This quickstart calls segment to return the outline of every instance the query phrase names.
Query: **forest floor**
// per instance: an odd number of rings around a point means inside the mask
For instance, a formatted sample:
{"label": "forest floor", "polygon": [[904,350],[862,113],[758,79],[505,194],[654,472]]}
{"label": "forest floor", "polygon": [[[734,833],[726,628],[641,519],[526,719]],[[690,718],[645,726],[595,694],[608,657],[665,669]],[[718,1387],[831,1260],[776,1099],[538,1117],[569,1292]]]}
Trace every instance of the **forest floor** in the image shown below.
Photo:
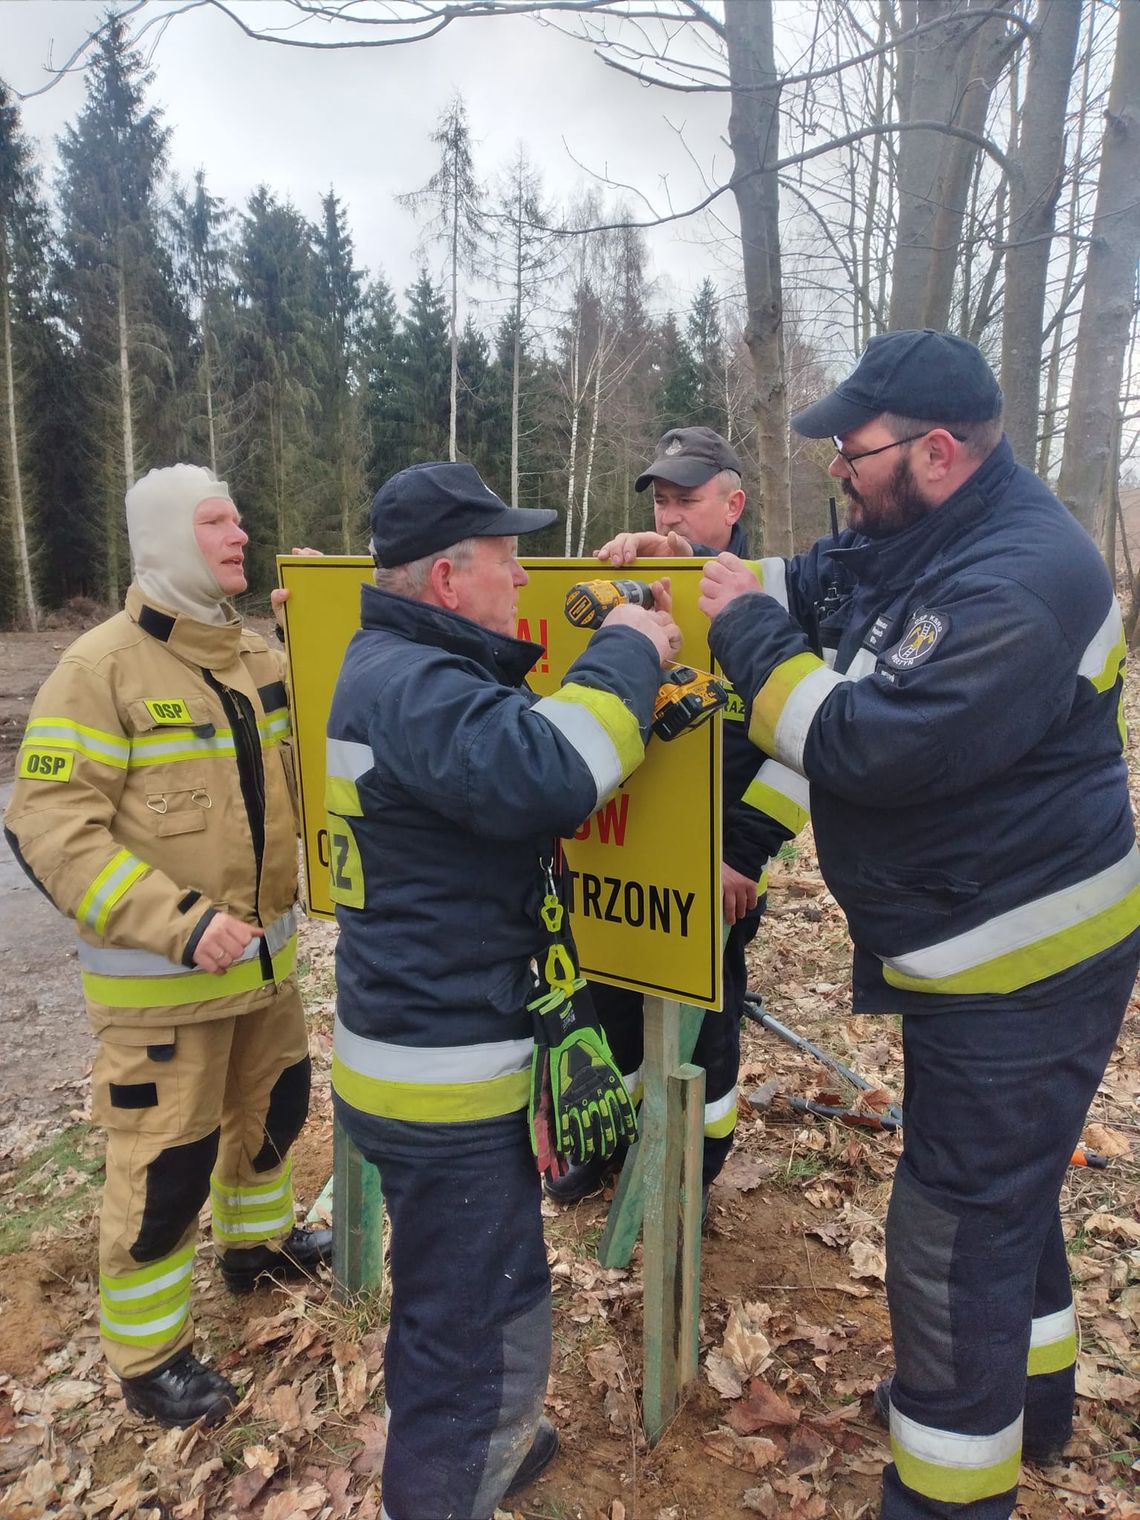
{"label": "forest floor", "polygon": [[[501,1514],[517,1520],[723,1520],[746,1513],[784,1520],[856,1520],[874,1515],[887,1440],[871,1416],[870,1391],[892,1365],[883,1284],[883,1222],[898,1138],[795,1115],[785,1095],[834,1100],[838,1082],[822,1067],[751,1024],[745,1031],[737,1148],[715,1188],[703,1250],[701,1372],[660,1444],[649,1451],[640,1435],[641,1303],[640,1251],[627,1272],[599,1268],[595,1254],[609,1199],[544,1210],[555,1292],[555,1339],[547,1412],[563,1433],[562,1454],[547,1476]],[[103,1142],[89,1122],[89,1053],[70,931],[6,858],[0,876],[0,1022],[6,1030],[0,1152],[0,1520],[376,1520],[382,1448],[384,1300],[338,1306],[321,1284],[234,1301],[219,1285],[205,1231],[196,1270],[194,1304],[201,1344],[245,1393],[240,1407],[218,1430],[159,1432],[127,1413],[99,1355],[96,1243]],[[1107,1171],[1071,1169],[1062,1199],[1081,1328],[1077,1430],[1061,1464],[1023,1472],[1019,1520],[1085,1515],[1140,1520],[1140,1000],[1136,1000],[1089,1119],[1084,1143],[1111,1158]],[[750,960],[750,981],[777,1017],[862,1073],[877,1089],[871,1109],[901,1093],[901,1049],[896,1019],[851,1016],[846,929],[805,838],[772,872],[769,913]],[[302,929],[301,969],[315,1070],[313,1113],[296,1150],[295,1187],[306,1205],[317,1196],[331,1169],[330,1063],[334,929],[314,922]],[[30,699],[72,635],[0,635],[0,806]],[[1135,735],[1140,714],[1140,676],[1128,692]]]}

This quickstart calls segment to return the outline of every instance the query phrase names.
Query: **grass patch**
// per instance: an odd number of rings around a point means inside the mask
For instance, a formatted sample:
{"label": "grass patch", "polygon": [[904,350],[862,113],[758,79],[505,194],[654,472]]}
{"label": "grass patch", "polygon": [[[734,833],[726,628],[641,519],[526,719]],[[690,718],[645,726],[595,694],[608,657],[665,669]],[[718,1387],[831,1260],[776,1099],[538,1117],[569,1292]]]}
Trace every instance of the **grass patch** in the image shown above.
{"label": "grass patch", "polygon": [[810,1152],[805,1154],[791,1156],[784,1168],[773,1180],[788,1186],[811,1180],[820,1175],[831,1165],[831,1159],[823,1152]]}
{"label": "grass patch", "polygon": [[793,861],[797,858],[799,850],[797,843],[793,840],[787,840],[779,848],[776,857],[777,860],[787,862]]}
{"label": "grass patch", "polygon": [[87,1123],[68,1125],[25,1159],[16,1170],[6,1188],[5,1210],[0,1219],[0,1257],[27,1249],[38,1231],[50,1228],[57,1230],[92,1212],[103,1177],[104,1162],[102,1136]]}

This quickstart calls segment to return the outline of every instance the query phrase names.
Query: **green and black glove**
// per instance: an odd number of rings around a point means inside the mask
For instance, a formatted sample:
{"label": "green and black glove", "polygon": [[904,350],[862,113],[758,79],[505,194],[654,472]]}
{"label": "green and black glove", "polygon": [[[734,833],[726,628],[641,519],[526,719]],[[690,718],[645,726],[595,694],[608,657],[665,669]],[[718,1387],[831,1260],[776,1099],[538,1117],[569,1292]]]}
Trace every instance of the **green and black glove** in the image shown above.
{"label": "green and black glove", "polygon": [[[532,1089],[528,1112],[533,1147],[541,1165],[543,1154],[551,1150],[577,1164],[611,1155],[620,1143],[630,1144],[638,1137],[635,1112],[602,1030],[576,1010],[573,998],[564,987],[551,988],[528,1004],[534,1020],[535,1048],[532,1060]],[[583,978],[571,983],[571,995],[585,987]],[[548,1141],[543,1121],[549,1113],[551,1135]],[[543,1102],[547,1084],[549,1088],[548,1107]]]}

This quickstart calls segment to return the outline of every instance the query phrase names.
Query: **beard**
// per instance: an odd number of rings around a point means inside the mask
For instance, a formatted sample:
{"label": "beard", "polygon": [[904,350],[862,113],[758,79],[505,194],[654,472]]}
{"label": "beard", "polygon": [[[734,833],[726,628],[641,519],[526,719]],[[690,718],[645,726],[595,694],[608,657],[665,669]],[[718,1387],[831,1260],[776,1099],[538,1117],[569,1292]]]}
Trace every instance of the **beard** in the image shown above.
{"label": "beard", "polygon": [[908,457],[899,458],[887,481],[880,487],[863,494],[852,481],[843,478],[839,483],[849,503],[848,522],[853,529],[873,539],[888,537],[903,531],[922,519],[934,509],[934,504],[924,498],[915,478]]}

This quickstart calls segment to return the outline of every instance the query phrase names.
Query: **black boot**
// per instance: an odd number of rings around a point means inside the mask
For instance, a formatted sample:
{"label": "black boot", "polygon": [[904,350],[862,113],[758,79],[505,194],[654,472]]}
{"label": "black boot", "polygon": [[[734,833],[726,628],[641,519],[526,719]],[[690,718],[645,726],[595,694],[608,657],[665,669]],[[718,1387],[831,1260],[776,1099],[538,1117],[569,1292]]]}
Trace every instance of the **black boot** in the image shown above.
{"label": "black boot", "polygon": [[595,1157],[581,1164],[571,1165],[568,1171],[558,1179],[544,1177],[543,1184],[546,1194],[558,1203],[569,1204],[599,1191],[605,1182],[620,1169],[628,1150],[628,1146],[620,1145],[613,1154],[605,1158]]}
{"label": "black boot", "polygon": [[201,1418],[207,1427],[212,1427],[225,1418],[238,1400],[237,1390],[227,1379],[200,1363],[188,1349],[184,1349],[158,1368],[141,1375],[120,1380],[127,1408],[166,1427],[186,1427]]}
{"label": "black boot", "polygon": [[507,1488],[503,1497],[512,1496],[533,1484],[545,1471],[557,1454],[560,1444],[560,1439],[557,1431],[550,1421],[542,1417],[531,1446]]}
{"label": "black boot", "polygon": [[220,1256],[220,1268],[225,1285],[234,1294],[250,1293],[261,1281],[279,1283],[316,1277],[319,1266],[330,1263],[332,1252],[332,1230],[327,1228],[304,1229],[296,1226],[277,1248],[261,1245],[245,1248],[229,1248]]}

